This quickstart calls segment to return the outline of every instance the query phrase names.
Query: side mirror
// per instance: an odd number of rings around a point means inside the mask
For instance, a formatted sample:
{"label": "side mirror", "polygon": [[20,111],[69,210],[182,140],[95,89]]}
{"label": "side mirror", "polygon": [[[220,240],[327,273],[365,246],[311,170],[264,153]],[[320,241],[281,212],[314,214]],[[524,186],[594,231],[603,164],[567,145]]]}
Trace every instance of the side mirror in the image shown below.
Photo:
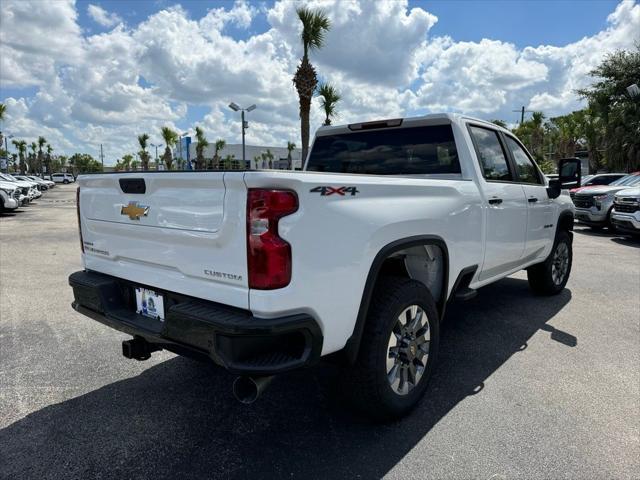
{"label": "side mirror", "polygon": [[581,184],[581,161],[577,158],[567,158],[559,161],[558,168],[559,175],[557,180],[551,180],[547,189],[547,191],[549,198],[557,198],[560,194],[562,189],[578,188]]}

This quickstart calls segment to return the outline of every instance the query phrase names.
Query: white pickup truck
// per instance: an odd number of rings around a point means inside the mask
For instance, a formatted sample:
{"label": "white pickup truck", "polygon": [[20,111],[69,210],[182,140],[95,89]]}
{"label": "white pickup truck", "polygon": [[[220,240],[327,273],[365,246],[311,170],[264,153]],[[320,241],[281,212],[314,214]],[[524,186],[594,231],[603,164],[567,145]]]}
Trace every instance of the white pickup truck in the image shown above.
{"label": "white pickup truck", "polygon": [[555,295],[564,288],[571,270],[573,206],[569,196],[560,191],[580,184],[579,159],[562,160],[559,179],[548,182],[520,142],[507,130],[490,123],[460,115],[440,114],[320,128],[302,172],[280,171],[229,171],[141,172],[87,175],[79,177],[78,216],[84,270],[70,275],[75,310],[134,337],[122,343],[125,357],[142,360],[158,349],[207,358],[239,376],[233,387],[237,397],[247,403],[255,399],[273,375],[312,364],[327,356],[343,364],[348,398],[374,418],[393,418],[407,413],[423,395],[438,352],[439,328],[448,301],[470,299],[478,288],[526,268],[533,292]]}

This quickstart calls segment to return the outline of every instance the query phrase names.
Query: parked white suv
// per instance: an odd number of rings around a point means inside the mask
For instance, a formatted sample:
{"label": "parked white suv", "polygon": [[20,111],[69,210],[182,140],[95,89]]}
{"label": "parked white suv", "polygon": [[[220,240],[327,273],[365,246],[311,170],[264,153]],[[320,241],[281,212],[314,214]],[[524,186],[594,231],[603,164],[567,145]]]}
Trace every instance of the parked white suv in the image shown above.
{"label": "parked white suv", "polygon": [[0,212],[7,211],[11,211],[21,206],[20,197],[21,193],[20,188],[13,183],[0,180]]}
{"label": "parked white suv", "polygon": [[28,203],[38,198],[43,194],[37,189],[37,185],[35,182],[31,181],[18,180],[10,174],[6,174],[0,173],[0,180],[13,183],[17,186],[21,188],[21,192],[25,199],[22,203]]}
{"label": "parked white suv", "polygon": [[449,301],[471,299],[479,288],[526,268],[532,291],[550,296],[564,290],[572,265],[573,204],[560,190],[580,184],[580,160],[572,159],[560,162],[561,179],[548,183],[528,152],[510,131],[487,122],[460,115],[444,114],[320,128],[303,171],[243,171],[139,172],[83,175],[79,177],[78,213],[84,270],[70,275],[76,311],[134,337],[122,344],[125,357],[143,360],[159,348],[209,359],[239,376],[233,391],[242,402],[253,401],[272,375],[311,364],[330,354],[342,362],[346,393],[352,402],[376,418],[393,418],[407,413],[423,395],[438,352],[439,326]]}
{"label": "parked white suv", "polygon": [[75,182],[75,179],[73,175],[69,173],[55,173],[51,175],[51,180],[56,183],[61,183],[66,184]]}
{"label": "parked white suv", "polygon": [[634,235],[640,235],[640,187],[636,187],[620,191],[615,194],[614,204],[612,214],[612,222],[616,229],[623,233],[628,233]]}

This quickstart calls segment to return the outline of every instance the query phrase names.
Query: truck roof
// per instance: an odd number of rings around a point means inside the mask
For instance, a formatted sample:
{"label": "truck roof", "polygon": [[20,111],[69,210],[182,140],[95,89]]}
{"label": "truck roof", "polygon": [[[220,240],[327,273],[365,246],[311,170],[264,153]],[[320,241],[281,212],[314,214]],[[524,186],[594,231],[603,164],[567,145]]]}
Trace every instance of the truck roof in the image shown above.
{"label": "truck roof", "polygon": [[494,128],[510,133],[509,131],[489,121],[458,113],[443,112],[441,113],[433,113],[420,116],[399,118],[383,119],[332,126],[322,126],[317,130],[316,135],[321,136],[344,133],[349,133],[355,131],[374,129],[404,127],[448,123],[458,123],[464,120],[466,121],[471,120],[478,123],[485,124]]}

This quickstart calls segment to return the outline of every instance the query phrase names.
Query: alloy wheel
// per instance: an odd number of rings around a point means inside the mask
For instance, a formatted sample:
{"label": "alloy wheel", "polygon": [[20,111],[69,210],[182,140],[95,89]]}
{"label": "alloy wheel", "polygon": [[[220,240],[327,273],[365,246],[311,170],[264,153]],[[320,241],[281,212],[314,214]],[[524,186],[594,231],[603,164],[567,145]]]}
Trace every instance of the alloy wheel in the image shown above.
{"label": "alloy wheel", "polygon": [[387,351],[386,368],[388,382],[394,392],[400,395],[406,395],[417,386],[421,379],[425,370],[429,354],[429,347],[431,338],[429,320],[425,311],[419,305],[411,305],[403,310],[397,318],[389,339]]}

